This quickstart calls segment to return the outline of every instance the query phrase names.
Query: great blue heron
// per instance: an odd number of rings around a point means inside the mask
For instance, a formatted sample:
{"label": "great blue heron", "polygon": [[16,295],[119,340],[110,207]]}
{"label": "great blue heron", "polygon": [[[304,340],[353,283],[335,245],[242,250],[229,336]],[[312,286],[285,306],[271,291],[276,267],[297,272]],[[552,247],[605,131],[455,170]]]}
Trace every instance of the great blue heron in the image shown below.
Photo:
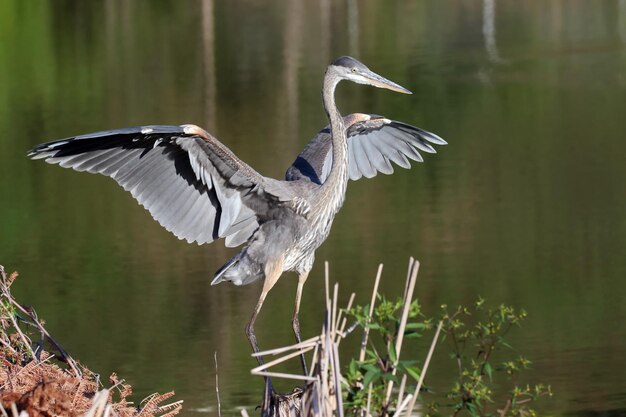
{"label": "great blue heron", "polygon": [[379,172],[390,174],[394,171],[390,161],[404,168],[410,168],[409,160],[423,161],[417,150],[432,153],[436,152],[428,142],[441,145],[447,143],[438,136],[415,127],[378,116],[356,113],[343,118],[335,105],[334,90],[342,79],[408,94],[408,90],[376,74],[354,58],[341,56],[327,67],[323,83],[323,102],[330,124],[319,132],[306,146],[286,173],[284,181],[262,176],[241,160],[209,133],[195,125],[167,126],[159,125],[127,128],[93,133],[42,144],[31,150],[29,156],[76,170],[103,174],[114,179],[147,209],[160,224],[179,238],[202,245],[224,237],[226,246],[235,247],[245,243],[245,247],[217,271],[211,285],[227,280],[241,286],[264,278],[262,292],[245,331],[255,352],[259,351],[254,330],[255,321],[267,294],[285,270],[299,273],[292,324],[296,340],[301,341],[298,317],[303,286],[313,265],[315,251],[328,236],[333,219],[343,203],[348,179],[371,178]]}

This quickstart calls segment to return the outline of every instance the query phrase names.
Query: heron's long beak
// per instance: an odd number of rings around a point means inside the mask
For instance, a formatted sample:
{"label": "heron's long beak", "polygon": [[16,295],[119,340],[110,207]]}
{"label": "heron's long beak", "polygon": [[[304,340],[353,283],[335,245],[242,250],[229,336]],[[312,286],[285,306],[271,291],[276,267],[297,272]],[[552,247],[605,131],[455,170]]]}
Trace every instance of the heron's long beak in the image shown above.
{"label": "heron's long beak", "polygon": [[396,83],[393,82],[369,70],[361,74],[370,84],[376,87],[381,88],[388,89],[397,92],[405,94],[412,94],[412,92]]}

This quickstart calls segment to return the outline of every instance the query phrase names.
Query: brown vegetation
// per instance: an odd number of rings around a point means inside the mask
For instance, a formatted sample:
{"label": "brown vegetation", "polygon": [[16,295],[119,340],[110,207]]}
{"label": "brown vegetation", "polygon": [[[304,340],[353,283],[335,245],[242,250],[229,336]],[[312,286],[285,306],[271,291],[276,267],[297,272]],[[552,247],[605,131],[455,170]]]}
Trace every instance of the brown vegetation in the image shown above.
{"label": "brown vegetation", "polygon": [[[101,386],[98,376],[85,367],[80,365],[70,357],[46,330],[33,309],[20,305],[10,293],[10,287],[17,277],[15,271],[8,276],[0,265],[1,282],[0,288],[0,415],[15,417],[51,417],[56,416],[77,417],[81,416],[88,417],[169,417],[178,414],[182,407],[182,401],[162,404],[174,395],[174,391],[163,394],[154,394],[146,398],[138,408],[129,400],[132,390],[131,386],[113,374],[110,378],[111,387],[106,389]],[[38,336],[41,342],[33,343],[31,339],[32,334]],[[32,329],[29,333],[19,326],[21,322],[24,328]],[[50,345],[49,351],[44,350],[44,344]]]}

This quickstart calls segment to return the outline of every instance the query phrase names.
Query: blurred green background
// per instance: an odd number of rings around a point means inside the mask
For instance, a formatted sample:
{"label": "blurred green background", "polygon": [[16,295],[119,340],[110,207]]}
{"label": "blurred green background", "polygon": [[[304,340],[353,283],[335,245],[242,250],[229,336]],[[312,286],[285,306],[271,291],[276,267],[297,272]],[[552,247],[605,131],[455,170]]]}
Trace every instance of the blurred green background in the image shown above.
{"label": "blurred green background", "polygon": [[[511,336],[511,344],[535,362],[528,378],[553,385],[554,399],[541,402],[540,411],[554,415],[621,415],[626,413],[626,160],[626,0],[543,0],[427,0],[380,2],[371,0],[175,1],[67,1],[3,0],[0,9],[0,263],[21,273],[14,290],[19,300],[34,307],[68,351],[104,377],[114,370],[134,386],[137,400],[154,391],[176,390],[188,415],[215,411],[213,352],[218,354],[222,409],[234,414],[236,405],[250,408],[259,402],[263,382],[248,375],[254,362],[243,330],[261,287],[208,286],[214,271],[232,254],[219,243],[204,247],[182,243],[159,226],[144,209],[110,179],[78,173],[26,159],[27,150],[38,143],[97,130],[134,125],[195,123],[208,129],[261,174],[280,178],[309,138],[327,123],[319,95],[325,66],[339,55],[353,55],[377,72],[414,91],[411,97],[363,86],[341,84],[337,93],[340,111],[383,114],[437,133],[450,143],[411,170],[351,183],[346,201],[305,288],[301,321],[305,338],[319,332],[323,299],[323,260],[330,261],[331,279],[340,282],[343,301],[354,290],[358,302],[367,303],[378,262],[386,264],[382,287],[389,296],[401,295],[409,255],[423,262],[416,291],[426,313],[436,314],[441,304],[469,303],[481,295],[494,304],[502,302],[527,309],[531,318]],[[292,343],[290,320],[296,280],[287,274],[270,295],[256,327],[260,345],[266,349]],[[438,349],[429,379],[431,385],[450,379],[449,345]],[[417,340],[416,352],[429,342]]]}

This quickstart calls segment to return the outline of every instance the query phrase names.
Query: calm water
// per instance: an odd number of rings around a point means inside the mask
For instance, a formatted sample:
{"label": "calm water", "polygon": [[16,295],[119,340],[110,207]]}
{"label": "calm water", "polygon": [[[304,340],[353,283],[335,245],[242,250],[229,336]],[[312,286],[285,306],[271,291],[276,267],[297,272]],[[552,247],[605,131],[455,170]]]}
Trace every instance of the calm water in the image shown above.
{"label": "calm water", "polygon": [[[22,302],[35,306],[53,334],[80,360],[105,376],[114,370],[134,385],[138,399],[156,390],[176,390],[189,415],[215,411],[213,352],[218,353],[222,407],[250,406],[259,402],[262,383],[248,376],[253,362],[243,330],[261,287],[208,286],[214,272],[232,252],[220,243],[204,247],[186,245],[164,230],[113,181],[27,160],[24,153],[39,142],[97,130],[131,125],[195,123],[206,127],[261,173],[279,178],[309,138],[327,122],[319,98],[324,67],[338,55],[350,54],[416,93],[410,97],[356,85],[340,85],[337,99],[343,113],[358,111],[381,114],[437,132],[451,144],[413,169],[350,184],[347,201],[318,257],[304,294],[302,324],[306,337],[319,331],[323,293],[323,260],[330,260],[332,279],[340,281],[344,300],[352,290],[366,303],[378,262],[385,263],[383,288],[388,295],[400,294],[409,255],[423,261],[417,292],[427,313],[437,313],[439,305],[473,301],[479,294],[495,304],[503,302],[527,309],[530,319],[510,342],[535,362],[529,379],[551,384],[556,397],[539,405],[541,410],[552,415],[622,414],[626,412],[626,162],[626,0],[503,1],[422,0],[409,2],[341,1],[211,1],[93,2],[7,0],[0,2],[0,228],[0,264],[22,273],[15,290]],[[268,348],[292,343],[290,317],[296,280],[287,275],[269,297],[257,328],[261,345]],[[444,380],[448,349],[444,343],[436,353],[441,359],[429,378]]]}

